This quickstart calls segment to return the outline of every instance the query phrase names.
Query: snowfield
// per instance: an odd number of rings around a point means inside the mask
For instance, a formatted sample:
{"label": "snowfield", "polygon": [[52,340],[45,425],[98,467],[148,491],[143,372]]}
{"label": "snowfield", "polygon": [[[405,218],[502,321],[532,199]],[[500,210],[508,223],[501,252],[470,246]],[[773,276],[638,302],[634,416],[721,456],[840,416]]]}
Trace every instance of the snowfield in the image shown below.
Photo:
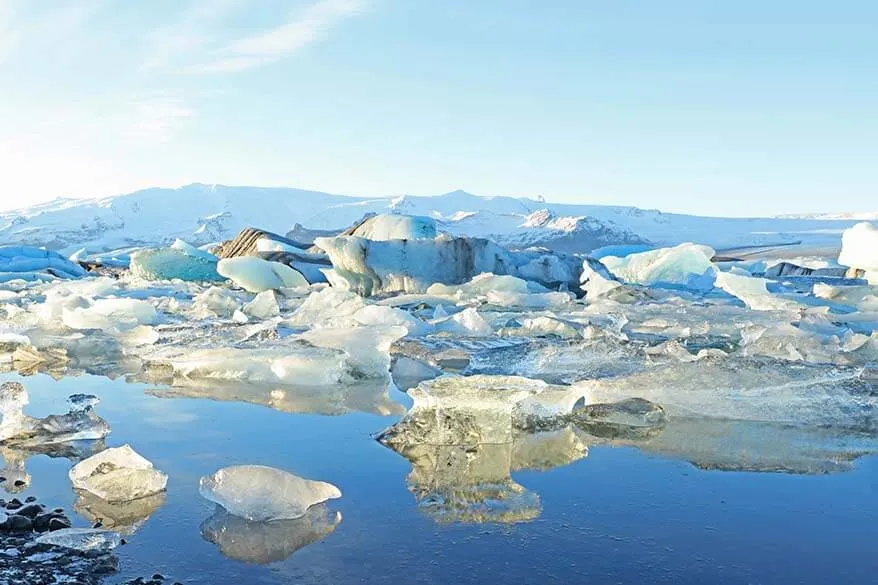
{"label": "snowfield", "polygon": [[197,246],[231,238],[244,226],[255,226],[284,235],[298,224],[314,230],[343,230],[371,213],[394,213],[435,218],[441,231],[458,236],[485,237],[513,247],[542,246],[569,252],[585,252],[608,245],[648,243],[659,247],[688,242],[704,243],[717,249],[802,242],[807,247],[837,249],[841,231],[856,223],[854,218],[715,218],[666,213],[632,207],[549,203],[535,199],[479,196],[460,191],[430,197],[364,198],[285,188],[232,187],[195,184],[176,189],[150,189],[120,196],[88,200],[62,199],[24,209],[0,213],[0,240],[5,244],[22,244],[58,250],[68,255],[84,247],[89,254],[131,247],[169,245],[177,237]]}

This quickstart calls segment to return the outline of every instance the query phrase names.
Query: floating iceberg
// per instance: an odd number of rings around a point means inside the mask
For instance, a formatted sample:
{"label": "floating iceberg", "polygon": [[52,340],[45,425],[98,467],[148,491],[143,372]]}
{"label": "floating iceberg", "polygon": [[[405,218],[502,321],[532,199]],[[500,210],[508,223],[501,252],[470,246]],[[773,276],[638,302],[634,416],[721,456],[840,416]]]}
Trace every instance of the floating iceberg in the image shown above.
{"label": "floating iceberg", "polygon": [[75,489],[87,491],[108,502],[125,502],[153,495],[164,491],[167,481],[167,475],[155,469],[150,462],[135,452],[127,443],[121,447],[107,449],[75,465],[69,472],[69,476]]}
{"label": "floating iceberg", "polygon": [[218,273],[230,279],[247,291],[257,293],[269,290],[284,288],[307,287],[309,283],[300,272],[284,264],[273,262],[250,256],[233,257],[219,260],[217,267]]}
{"label": "floating iceberg", "polygon": [[459,284],[468,281],[480,273],[509,274],[515,270],[512,258],[504,249],[490,241],[476,238],[452,238],[441,236],[433,240],[407,240],[375,241],[353,236],[340,236],[332,238],[317,238],[314,243],[329,255],[335,275],[346,282],[349,290],[368,296],[384,293],[423,293],[433,283]]}
{"label": "floating iceberg", "polygon": [[868,281],[872,284],[878,284],[878,229],[868,222],[862,222],[849,229],[845,230],[842,236],[842,249],[837,261],[842,265],[863,270]]}
{"label": "floating iceberg", "polygon": [[650,286],[663,286],[678,287],[700,291],[707,291],[713,288],[715,268],[710,260],[716,252],[708,246],[686,243],[670,248],[662,248],[645,252],[635,253],[624,257],[608,256],[601,258],[601,263],[606,266],[610,273],[626,283]]}
{"label": "floating iceberg", "polygon": [[154,324],[158,316],[154,307],[149,301],[126,298],[106,298],[96,300],[84,306],[71,308],[62,310],[62,320],[67,327],[78,330],[99,329],[106,331],[127,331],[141,325]]}
{"label": "floating iceberg", "polygon": [[67,528],[50,532],[37,537],[35,543],[49,545],[76,550],[83,552],[108,552],[121,544],[121,537],[119,533],[103,529],[83,528]]}
{"label": "floating iceberg", "polygon": [[298,550],[331,534],[341,522],[341,514],[336,511],[329,511],[326,506],[317,505],[309,508],[301,518],[289,520],[277,520],[266,522],[255,522],[233,515],[218,507],[216,512],[201,524],[200,531],[204,539],[217,545],[224,556],[235,560],[257,564],[268,564],[286,559]]}
{"label": "floating iceberg", "polygon": [[29,246],[0,246],[0,282],[18,278],[26,280],[49,280],[57,278],[68,279],[82,277],[88,273],[77,263],[71,261],[57,252]]}
{"label": "floating iceberg", "polygon": [[188,246],[200,253],[190,254],[188,248],[181,250],[182,246],[177,248],[166,248],[139,250],[131,255],[130,270],[134,276],[147,280],[178,280],[201,282],[214,282],[222,280],[221,276],[217,273],[217,261],[199,250]]}
{"label": "floating iceberg", "polygon": [[326,482],[308,480],[274,468],[257,465],[239,465],[221,469],[211,476],[203,476],[200,481],[200,492],[203,497],[218,504],[230,513],[250,521],[260,522],[278,520],[289,520],[303,517],[310,507],[328,500],[340,498],[342,494],[338,488]]}

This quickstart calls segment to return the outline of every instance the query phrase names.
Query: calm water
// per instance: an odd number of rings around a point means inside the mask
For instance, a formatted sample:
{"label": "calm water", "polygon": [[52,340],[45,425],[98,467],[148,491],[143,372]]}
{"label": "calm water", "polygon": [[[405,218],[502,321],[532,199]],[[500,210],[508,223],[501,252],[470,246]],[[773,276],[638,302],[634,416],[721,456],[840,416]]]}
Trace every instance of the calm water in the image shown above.
{"label": "calm water", "polygon": [[[541,512],[536,520],[515,524],[439,524],[418,507],[406,484],[411,463],[369,436],[393,423],[396,418],[356,413],[339,416],[284,413],[256,404],[150,396],[148,386],[85,376],[55,381],[45,376],[20,378],[6,374],[0,380],[20,379],[31,393],[30,415],[66,412],[65,397],[80,391],[101,396],[97,412],[111,424],[110,447],[128,443],[170,476],[166,501],[118,552],[123,572],[108,582],[157,572],[187,583],[393,583],[675,583],[876,583],[878,571],[878,458],[860,458],[851,472],[816,476],[700,470],[685,461],[650,456],[632,448],[591,447],[586,458],[548,471],[513,471],[512,478],[539,497]],[[277,562],[261,565],[228,558],[201,535],[200,525],[215,513],[215,506],[198,495],[198,478],[230,464],[265,464],[339,485],[345,496],[329,504],[330,513],[339,512],[343,519],[332,533]],[[23,494],[72,510],[75,497],[67,477],[70,460],[37,455],[25,462],[33,482]],[[285,535],[280,529],[252,547],[254,556]]]}

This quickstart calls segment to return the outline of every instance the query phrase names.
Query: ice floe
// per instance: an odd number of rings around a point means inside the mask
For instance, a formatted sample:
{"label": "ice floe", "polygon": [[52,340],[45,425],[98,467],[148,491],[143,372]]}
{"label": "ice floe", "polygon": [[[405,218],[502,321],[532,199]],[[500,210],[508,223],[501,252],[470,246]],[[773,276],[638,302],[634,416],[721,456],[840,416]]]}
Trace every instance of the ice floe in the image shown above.
{"label": "ice floe", "polygon": [[202,477],[199,485],[200,492],[203,497],[218,504],[231,514],[255,522],[296,519],[305,516],[309,508],[328,500],[340,498],[342,494],[338,488],[326,482],[308,480],[278,469],[259,465],[238,465],[221,469],[212,475]]}
{"label": "ice floe", "polygon": [[151,463],[133,450],[128,444],[119,447],[107,449],[75,465],[68,473],[74,488],[88,492],[107,502],[125,502],[151,496],[164,491],[167,483],[167,475],[155,469]]}

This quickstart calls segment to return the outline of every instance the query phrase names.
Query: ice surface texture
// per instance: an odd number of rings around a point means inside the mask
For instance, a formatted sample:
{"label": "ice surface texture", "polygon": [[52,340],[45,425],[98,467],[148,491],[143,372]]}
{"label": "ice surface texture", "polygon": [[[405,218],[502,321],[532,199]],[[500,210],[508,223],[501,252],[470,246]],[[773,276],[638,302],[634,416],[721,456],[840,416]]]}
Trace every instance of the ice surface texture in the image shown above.
{"label": "ice surface texture", "polygon": [[109,530],[85,528],[67,528],[44,534],[38,537],[35,542],[39,544],[45,544],[87,552],[104,552],[112,550],[121,544],[121,536],[117,533]]}
{"label": "ice surface texture", "polygon": [[256,465],[239,465],[221,469],[211,476],[203,476],[200,481],[200,492],[203,497],[218,504],[234,515],[255,522],[296,519],[304,516],[310,507],[328,500],[342,497],[341,491],[337,487],[325,482],[308,480],[272,467]]}
{"label": "ice surface texture", "polygon": [[666,248],[631,254],[624,257],[609,256],[603,257],[601,261],[613,275],[628,283],[651,286],[677,286],[702,291],[710,290],[713,286],[714,265],[710,262],[715,250],[707,246],[685,243],[672,248]]}
{"label": "ice surface texture", "polygon": [[74,488],[87,491],[108,502],[124,502],[146,497],[162,492],[165,488],[167,481],[167,475],[153,468],[153,464],[135,452],[127,443],[121,447],[107,449],[78,463],[68,472]]}
{"label": "ice surface texture", "polygon": [[69,260],[57,252],[29,246],[0,246],[0,281],[16,278],[22,278],[26,280],[62,278],[66,279],[84,276],[87,272],[78,264]]}
{"label": "ice surface texture", "polygon": [[246,256],[231,258],[225,258],[219,261],[217,268],[219,274],[228,278],[246,290],[257,293],[269,290],[284,288],[307,287],[309,283],[301,273],[290,267],[277,262],[272,262],[255,257]]}
{"label": "ice surface texture", "polygon": [[217,271],[217,260],[204,253],[192,253],[190,249],[181,246],[176,248],[166,248],[142,250],[131,255],[130,270],[135,276],[148,280],[167,280],[178,279],[186,281],[217,281],[222,280]]}

